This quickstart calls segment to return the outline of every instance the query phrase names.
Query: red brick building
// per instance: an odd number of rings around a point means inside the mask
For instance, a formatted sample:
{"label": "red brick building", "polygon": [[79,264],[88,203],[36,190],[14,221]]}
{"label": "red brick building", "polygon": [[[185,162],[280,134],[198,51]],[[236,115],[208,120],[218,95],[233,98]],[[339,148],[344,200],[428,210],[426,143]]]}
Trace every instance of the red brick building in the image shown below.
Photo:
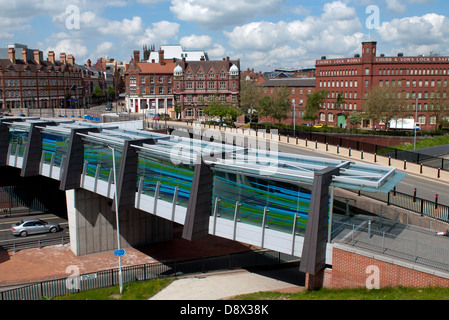
{"label": "red brick building", "polygon": [[80,102],[80,98],[83,94],[83,83],[81,70],[76,67],[74,57],[61,52],[59,61],[56,60],[54,52],[48,52],[48,60],[44,61],[42,52],[38,50],[33,50],[26,48],[22,48],[22,59],[16,58],[16,48],[11,46],[8,50],[8,59],[0,59],[0,109],[10,112],[12,109],[29,108],[63,108],[72,107],[76,108],[81,107]]}
{"label": "red brick building", "polygon": [[[309,123],[302,119],[304,114],[304,110],[307,100],[307,95],[310,94],[316,90],[316,80],[313,78],[282,78],[280,79],[265,79],[257,85],[261,91],[261,96],[269,96],[274,97],[281,88],[286,87],[290,93],[289,99],[291,104],[291,109],[287,116],[287,118],[282,120],[283,123],[290,124],[302,124]],[[259,122],[276,122],[279,121],[268,116],[266,117],[259,117]],[[334,118],[327,124],[332,125],[336,125]]]}
{"label": "red brick building", "polygon": [[164,59],[164,51],[160,50],[158,62],[140,62],[140,51],[134,51],[134,56],[132,61],[126,67],[125,77],[126,95],[126,104],[129,112],[138,113],[149,113],[150,115],[163,114],[168,114],[174,118],[174,110],[173,73],[176,66],[175,59]]}
{"label": "red brick building", "polygon": [[202,110],[207,104],[207,102],[217,96],[223,104],[238,105],[240,86],[240,62],[237,60],[230,60],[228,56],[222,60],[208,61],[204,59],[200,61],[188,61],[184,58],[176,63],[176,68],[171,72],[174,72],[174,93],[176,102],[182,109],[182,119],[206,120]]}
{"label": "red brick building", "polygon": [[[406,57],[401,53],[393,57],[387,57],[382,54],[378,55],[377,48],[377,42],[373,41],[362,42],[362,55],[356,55],[352,58],[334,59],[323,58],[316,61],[316,89],[330,91],[326,104],[322,106],[321,124],[332,118],[337,120],[337,125],[344,127],[347,123],[342,113],[363,112],[363,100],[366,99],[371,88],[378,86],[392,86],[398,88],[411,103],[408,107],[409,113],[404,117],[415,118],[415,106],[417,101],[417,120],[420,124],[422,129],[434,129],[436,120],[431,100],[438,86],[447,87],[449,76],[449,57],[433,56],[424,56]],[[345,102],[341,110],[335,110],[335,104],[338,93],[342,93]],[[385,123],[372,123],[364,120],[363,127],[385,127]]]}

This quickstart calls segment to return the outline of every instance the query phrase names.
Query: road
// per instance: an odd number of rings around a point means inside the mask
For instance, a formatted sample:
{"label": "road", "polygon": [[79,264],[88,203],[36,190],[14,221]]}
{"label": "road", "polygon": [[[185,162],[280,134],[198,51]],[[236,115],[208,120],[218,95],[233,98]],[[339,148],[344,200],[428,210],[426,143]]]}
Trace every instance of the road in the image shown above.
{"label": "road", "polygon": [[[438,203],[449,206],[449,188],[447,183],[443,183],[414,175],[409,174],[397,185],[396,190],[399,192],[411,195],[414,195],[414,190],[416,187],[416,197],[430,201],[435,201],[435,196],[438,195]],[[302,148],[297,148],[293,146],[288,146],[279,144],[279,151],[288,153],[327,158],[336,158],[335,156],[328,154],[323,151],[306,150]]]}
{"label": "road", "polygon": [[[40,214],[31,216],[25,215],[21,216],[17,215],[9,217],[4,217],[0,218],[0,246],[3,245],[15,243],[19,243],[21,241],[26,242],[35,240],[39,240],[65,237],[69,237],[68,223],[66,219],[60,218],[55,216],[51,214]],[[21,220],[29,219],[30,218],[37,218],[46,221],[56,222],[60,224],[62,230],[56,233],[48,233],[42,234],[30,235],[24,238],[13,236],[11,230],[11,225]]]}

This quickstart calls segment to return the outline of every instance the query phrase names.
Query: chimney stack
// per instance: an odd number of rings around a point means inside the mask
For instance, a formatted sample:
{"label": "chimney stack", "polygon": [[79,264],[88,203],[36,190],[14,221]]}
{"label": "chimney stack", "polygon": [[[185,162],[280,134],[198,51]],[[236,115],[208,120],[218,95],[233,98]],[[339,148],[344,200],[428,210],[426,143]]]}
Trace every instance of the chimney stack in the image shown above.
{"label": "chimney stack", "polygon": [[8,50],[8,54],[10,62],[13,64],[17,63],[16,62],[15,57],[15,49],[13,48],[9,48]]}
{"label": "chimney stack", "polygon": [[73,55],[71,54],[69,55],[68,56],[68,64],[72,66],[76,65],[75,64],[75,59]]}
{"label": "chimney stack", "polygon": [[22,58],[25,63],[27,63],[27,49],[22,49]]}
{"label": "chimney stack", "polygon": [[134,52],[134,62],[138,63],[139,61],[140,63],[140,51],[136,50]]}
{"label": "chimney stack", "polygon": [[87,66],[90,67],[91,67],[91,61],[89,58],[87,61]]}
{"label": "chimney stack", "polygon": [[164,50],[159,50],[159,61],[160,65],[165,65],[164,56]]}
{"label": "chimney stack", "polygon": [[67,60],[66,62],[66,54],[64,53],[60,53],[60,61],[62,64],[66,64]]}
{"label": "chimney stack", "polygon": [[205,61],[205,57],[203,56],[201,56],[200,61]]}
{"label": "chimney stack", "polygon": [[52,63],[54,64],[55,62],[55,53],[52,51],[51,50],[48,54],[48,60]]}
{"label": "chimney stack", "polygon": [[40,51],[37,49],[33,51],[34,55],[34,60],[36,64],[41,64],[40,55]]}

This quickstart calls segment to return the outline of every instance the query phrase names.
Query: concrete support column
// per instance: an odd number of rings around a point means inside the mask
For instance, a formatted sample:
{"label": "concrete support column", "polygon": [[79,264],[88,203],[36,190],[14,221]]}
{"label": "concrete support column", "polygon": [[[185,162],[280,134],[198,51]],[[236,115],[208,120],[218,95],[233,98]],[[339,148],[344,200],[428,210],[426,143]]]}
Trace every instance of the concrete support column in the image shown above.
{"label": "concrete support column", "polygon": [[[107,198],[83,189],[67,190],[66,192],[67,208],[72,252],[78,256],[94,253],[111,251],[117,249],[116,219],[115,214],[112,209],[112,201]],[[119,216],[121,243],[121,248],[141,246],[171,240],[173,235],[172,222],[144,212],[134,208],[130,208],[119,211]]]}

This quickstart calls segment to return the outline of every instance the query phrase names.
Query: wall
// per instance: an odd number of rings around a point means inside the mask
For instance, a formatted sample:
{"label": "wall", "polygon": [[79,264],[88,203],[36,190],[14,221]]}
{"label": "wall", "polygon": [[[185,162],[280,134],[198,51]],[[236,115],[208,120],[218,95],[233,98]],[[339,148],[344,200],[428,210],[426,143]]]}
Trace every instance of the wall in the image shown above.
{"label": "wall", "polygon": [[352,247],[340,245],[334,245],[333,252],[333,260],[332,270],[330,278],[325,284],[328,288],[351,288],[368,287],[376,285],[380,288],[401,286],[408,287],[426,287],[430,286],[449,287],[449,273],[406,262],[376,254],[360,250],[355,250]]}
{"label": "wall", "polygon": [[[71,249],[75,254],[79,256],[93,253],[111,251],[117,249],[116,213],[112,211],[113,201],[107,198],[83,189],[71,190],[66,192],[68,215],[68,219],[71,243]],[[133,247],[171,240],[173,235],[172,222],[141,211],[134,208],[119,211],[119,222],[121,248]]]}

